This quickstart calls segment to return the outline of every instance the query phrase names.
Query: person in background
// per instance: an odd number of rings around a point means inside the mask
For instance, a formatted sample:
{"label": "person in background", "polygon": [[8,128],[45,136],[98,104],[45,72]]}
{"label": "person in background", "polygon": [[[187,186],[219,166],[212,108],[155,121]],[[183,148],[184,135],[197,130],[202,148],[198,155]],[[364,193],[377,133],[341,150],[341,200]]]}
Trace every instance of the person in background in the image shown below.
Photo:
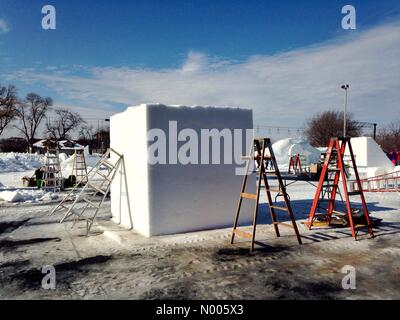
{"label": "person in background", "polygon": [[389,158],[394,165],[396,166],[397,160],[397,154],[393,151],[391,150],[389,153]]}
{"label": "person in background", "polygon": [[36,185],[38,189],[40,189],[42,185],[42,181],[44,173],[44,167],[41,167],[36,170],[35,169],[35,173],[34,175],[36,179]]}

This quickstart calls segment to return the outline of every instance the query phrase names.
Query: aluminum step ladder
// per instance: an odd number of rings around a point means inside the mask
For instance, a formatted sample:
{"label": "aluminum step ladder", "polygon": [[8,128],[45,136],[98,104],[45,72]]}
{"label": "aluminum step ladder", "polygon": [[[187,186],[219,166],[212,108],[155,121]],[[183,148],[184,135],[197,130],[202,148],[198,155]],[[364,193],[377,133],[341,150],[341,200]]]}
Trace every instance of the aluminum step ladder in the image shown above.
{"label": "aluminum step ladder", "polygon": [[87,183],[88,179],[87,177],[88,175],[86,162],[85,158],[84,151],[83,149],[76,149],[74,153],[74,159],[73,164],[72,175],[75,176],[76,186],[78,183],[81,187],[82,186]]}
{"label": "aluminum step ladder", "polygon": [[41,188],[46,191],[54,190],[52,192],[60,192],[62,188],[62,182],[63,180],[62,175],[59,158],[59,149],[52,149],[48,148],[46,154],[45,159],[45,163],[42,182],[41,184]]}
{"label": "aluminum step ladder", "polygon": [[[51,215],[59,211],[64,211],[64,215],[60,221],[61,224],[67,219],[72,216],[74,217],[72,227],[74,227],[77,221],[82,218],[86,221],[86,235],[89,235],[90,230],[97,215],[105,200],[109,194],[112,182],[123,161],[123,155],[120,154],[112,149],[108,149],[107,151],[89,173],[78,181],[76,185],[49,214]],[[75,198],[71,204],[68,204],[75,193],[78,186],[82,185],[84,180],[86,183]]]}

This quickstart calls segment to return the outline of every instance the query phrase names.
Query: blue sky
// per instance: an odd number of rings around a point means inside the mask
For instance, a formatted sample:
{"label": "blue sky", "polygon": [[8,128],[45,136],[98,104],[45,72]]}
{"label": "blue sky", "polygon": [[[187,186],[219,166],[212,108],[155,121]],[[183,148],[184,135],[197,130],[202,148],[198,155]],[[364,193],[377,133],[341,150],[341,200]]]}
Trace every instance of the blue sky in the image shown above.
{"label": "blue sky", "polygon": [[[52,96],[57,104],[74,108],[88,117],[106,116],[129,105],[145,102],[159,102],[177,104],[231,105],[254,108],[260,124],[301,126],[313,110],[332,109],[340,106],[342,94],[337,88],[341,82],[350,82],[353,91],[354,115],[361,120],[387,123],[399,116],[398,95],[387,96],[388,90],[399,85],[398,43],[400,4],[398,0],[367,1],[300,0],[272,1],[217,0],[211,1],[190,0],[138,1],[66,1],[0,0],[0,83],[15,83],[22,94],[32,91]],[[41,27],[41,7],[46,4],[54,5],[57,11],[57,30],[45,32]],[[348,3],[356,7],[357,13],[357,30],[342,30],[341,25],[341,8]],[[376,88],[376,81],[382,82],[382,71],[388,75],[383,80],[390,85],[373,94],[365,88]],[[387,109],[389,115],[376,112],[377,103]],[[326,59],[323,66],[315,71],[311,67]],[[376,47],[386,48],[383,53],[377,52]],[[242,95],[235,98],[238,87]],[[347,57],[347,61],[340,60],[340,56]]]}

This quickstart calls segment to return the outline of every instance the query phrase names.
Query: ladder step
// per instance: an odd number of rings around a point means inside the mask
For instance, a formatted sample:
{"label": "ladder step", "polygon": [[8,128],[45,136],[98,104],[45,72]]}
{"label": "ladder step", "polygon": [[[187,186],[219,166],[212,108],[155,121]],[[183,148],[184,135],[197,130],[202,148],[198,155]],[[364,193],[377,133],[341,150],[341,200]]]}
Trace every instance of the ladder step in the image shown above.
{"label": "ladder step", "polygon": [[270,189],[266,189],[266,191],[275,192],[279,193],[282,191],[279,189],[274,189],[268,188]]}
{"label": "ladder step", "polygon": [[253,237],[253,235],[249,233],[239,230],[240,229],[236,229],[235,228],[234,233],[237,235],[241,237],[246,238],[252,239]]}
{"label": "ladder step", "polygon": [[111,181],[111,178],[108,176],[102,173],[100,172],[102,171],[98,171],[95,173],[101,176],[105,179],[109,181]]}
{"label": "ladder step", "polygon": [[343,212],[335,210],[332,210],[332,214],[333,213],[344,215],[347,215],[347,212]]}
{"label": "ladder step", "polygon": [[284,211],[288,211],[288,208],[285,207],[275,206],[270,205],[270,209],[271,208],[278,210]]}
{"label": "ladder step", "polygon": [[107,193],[106,191],[101,189],[98,187],[94,185],[89,182],[88,181],[88,186],[93,189],[103,194],[104,195],[108,194]]}
{"label": "ladder step", "polygon": [[275,172],[270,171],[270,172],[267,171],[265,172],[266,176],[277,176],[277,173]]}
{"label": "ladder step", "polygon": [[82,197],[82,201],[83,200],[93,207],[99,209],[100,207],[100,205],[96,204],[90,200],[84,197]]}
{"label": "ladder step", "polygon": [[348,196],[360,195],[362,193],[359,191],[351,191],[353,192],[348,192]]}
{"label": "ladder step", "polygon": [[108,161],[106,160],[104,160],[100,163],[103,164],[113,169],[116,169],[116,166]]}
{"label": "ladder step", "polygon": [[66,206],[67,205],[62,204],[58,205],[63,208],[68,210],[70,208]]}
{"label": "ladder step", "polygon": [[256,194],[242,193],[241,192],[241,197],[244,198],[253,200],[257,200],[257,196]]}

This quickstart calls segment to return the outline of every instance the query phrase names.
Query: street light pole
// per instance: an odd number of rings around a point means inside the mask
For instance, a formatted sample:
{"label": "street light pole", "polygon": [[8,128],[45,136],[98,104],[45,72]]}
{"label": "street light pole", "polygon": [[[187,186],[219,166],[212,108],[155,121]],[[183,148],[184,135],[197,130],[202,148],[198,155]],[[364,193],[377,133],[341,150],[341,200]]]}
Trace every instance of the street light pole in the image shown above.
{"label": "street light pole", "polygon": [[346,137],[346,130],[347,112],[347,106],[348,94],[349,84],[348,84],[340,86],[344,91],[345,89],[344,106],[344,123],[343,132],[343,136]]}

